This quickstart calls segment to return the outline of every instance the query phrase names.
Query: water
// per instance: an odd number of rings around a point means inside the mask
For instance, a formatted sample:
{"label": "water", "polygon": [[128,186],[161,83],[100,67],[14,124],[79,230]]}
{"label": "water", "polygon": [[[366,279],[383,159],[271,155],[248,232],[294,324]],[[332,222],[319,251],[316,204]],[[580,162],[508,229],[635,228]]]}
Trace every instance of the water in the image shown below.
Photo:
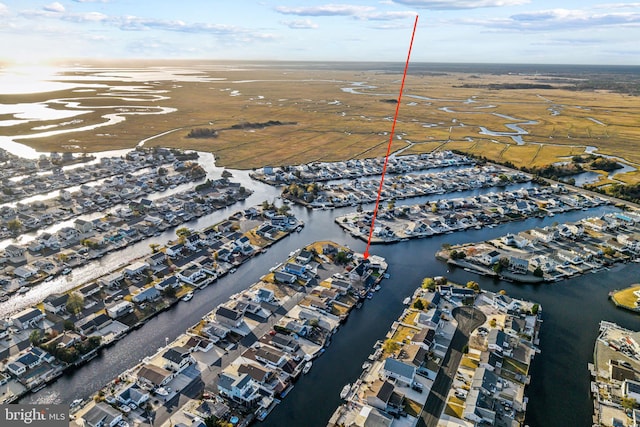
{"label": "water", "polygon": [[[580,211],[557,215],[552,218],[532,218],[524,222],[504,224],[493,229],[473,230],[393,245],[373,246],[372,253],[386,257],[390,264],[391,278],[383,282],[382,290],[361,309],[354,312],[335,337],[327,352],[315,362],[310,373],[303,377],[263,424],[270,426],[293,425],[324,426],[340,402],[339,393],[344,384],[355,381],[361,371],[361,366],[376,340],[382,339],[392,323],[403,310],[402,300],[414,290],[425,276],[444,275],[457,282],[478,281],[484,288],[494,291],[505,289],[511,296],[537,301],[543,306],[544,320],[540,345],[543,351],[535,360],[532,367],[532,380],[527,392],[530,400],[527,422],[532,427],[588,425],[592,411],[587,363],[591,361],[593,345],[600,319],[613,321],[632,329],[638,318],[629,313],[617,310],[607,301],[607,292],[632,282],[640,271],[640,266],[635,264],[554,284],[532,285],[519,285],[474,275],[459,269],[448,271],[448,266],[436,260],[434,254],[444,242],[452,244],[490,239],[507,233],[550,224],[556,221],[572,221],[588,215],[600,214],[615,209],[609,206],[586,212]],[[253,283],[272,266],[282,261],[288,253],[315,240],[333,240],[361,251],[366,244],[341,231],[334,222],[332,211],[312,211],[294,206],[294,213],[308,224],[301,233],[295,233],[273,246],[268,253],[256,257],[240,268],[236,274],[227,276],[197,294],[191,302],[179,304],[128,335],[114,346],[103,350],[100,356],[74,373],[69,373],[38,393],[25,396],[21,402],[69,402],[77,398],[87,398],[101,386],[163,345],[166,337],[171,340],[232,294]],[[265,199],[274,194],[274,190],[259,184],[254,199]]]}

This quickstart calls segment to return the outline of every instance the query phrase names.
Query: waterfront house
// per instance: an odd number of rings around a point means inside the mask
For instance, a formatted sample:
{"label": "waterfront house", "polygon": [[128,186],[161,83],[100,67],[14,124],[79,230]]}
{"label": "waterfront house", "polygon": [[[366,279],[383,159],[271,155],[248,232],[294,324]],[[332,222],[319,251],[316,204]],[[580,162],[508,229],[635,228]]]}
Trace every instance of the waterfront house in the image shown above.
{"label": "waterfront house", "polygon": [[115,319],[126,315],[133,312],[133,304],[128,301],[119,301],[106,306],[106,311],[110,318]]}
{"label": "waterfront house", "polygon": [[13,244],[9,244],[5,249],[5,253],[8,259],[9,258],[19,258],[23,256],[26,250],[24,247]]}
{"label": "waterfront house", "polygon": [[164,368],[174,372],[180,372],[190,365],[190,364],[195,362],[191,356],[189,350],[183,347],[171,347],[163,353],[162,357],[165,363]]}
{"label": "waterfront house", "polygon": [[84,298],[94,295],[100,292],[101,288],[101,287],[97,282],[93,282],[80,288],[78,291]]}
{"label": "waterfront house", "polygon": [[425,327],[430,328],[437,329],[441,326],[442,322],[442,312],[438,309],[434,308],[427,311],[426,313],[422,312],[417,316],[416,320],[416,324],[421,327]]}
{"label": "waterfront house", "polygon": [[366,394],[366,403],[372,407],[386,412],[392,414],[396,414],[403,410],[403,406],[404,396],[396,391],[394,386],[391,382],[377,380],[370,386],[370,390]]}
{"label": "waterfront house", "polygon": [[139,275],[144,274],[144,273],[148,268],[149,270],[149,266],[150,265],[145,262],[138,261],[125,267],[124,269],[124,273],[126,277],[130,278]]}
{"label": "waterfront house", "polygon": [[84,336],[88,336],[92,334],[97,330],[106,326],[114,322],[107,314],[102,313],[100,314],[94,313],[76,321],[75,325],[78,331]]}
{"label": "waterfront house", "polygon": [[169,247],[166,248],[166,255],[170,257],[174,258],[181,255],[184,248],[184,245],[180,243],[169,246]]}
{"label": "waterfront house", "polygon": [[18,363],[22,364],[24,366],[28,369],[32,369],[40,365],[42,361],[35,355],[32,353],[28,352],[17,358],[15,362]]}
{"label": "waterfront house", "polygon": [[282,368],[287,362],[287,358],[285,353],[277,349],[266,346],[260,346],[255,353],[255,359],[259,362],[271,368]]}
{"label": "waterfront house", "polygon": [[296,282],[296,276],[283,271],[274,271],[274,278],[277,283],[285,283],[292,284]]}
{"label": "waterfront house", "polygon": [[292,353],[297,351],[301,348],[294,336],[281,334],[282,333],[277,333],[271,337],[268,343],[276,348]]}
{"label": "waterfront house", "polygon": [[426,350],[430,350],[435,339],[436,332],[433,328],[423,327],[420,331],[413,335],[410,342],[411,344],[420,346]]}
{"label": "waterfront house", "polygon": [[509,257],[509,268],[512,272],[521,274],[525,274],[528,272],[529,262],[525,259],[513,256]]}
{"label": "waterfront house", "polygon": [[500,252],[496,250],[492,250],[483,254],[478,257],[478,261],[485,265],[489,266],[494,264],[499,261],[500,257],[502,256],[501,252]]}
{"label": "waterfront house", "polygon": [[259,386],[252,380],[250,375],[246,374],[237,375],[227,372],[222,372],[219,377],[217,387],[220,394],[229,399],[246,407],[251,407],[257,404],[263,397],[259,394]]}
{"label": "waterfront house", "polygon": [[305,266],[304,266],[294,263],[289,262],[285,264],[284,271],[287,273],[292,274],[299,277],[304,277],[305,275],[306,270]]}
{"label": "waterfront house", "polygon": [[488,334],[486,339],[488,350],[508,355],[509,344],[507,340],[507,335],[502,331],[498,329],[491,329]]}
{"label": "waterfront house", "polygon": [[630,399],[634,399],[636,402],[640,402],[640,382],[628,379],[624,380],[622,387],[623,396]]}
{"label": "waterfront house", "polygon": [[19,362],[12,362],[7,365],[7,371],[17,377],[18,377],[26,373],[27,367],[21,363]]}
{"label": "waterfront house", "polygon": [[205,282],[208,276],[204,269],[198,267],[193,264],[186,269],[178,273],[177,272],[177,277],[182,281],[191,285],[198,286],[203,286],[209,283],[202,283]]}
{"label": "waterfront house", "polygon": [[67,301],[69,296],[68,294],[53,294],[44,299],[44,307],[45,311],[52,312],[50,313],[58,314],[65,310]]}
{"label": "waterfront house", "polygon": [[41,310],[31,307],[33,308],[28,308],[12,316],[10,319],[13,325],[20,329],[25,329],[32,328],[36,327],[38,323],[46,316]]}
{"label": "waterfront house", "polygon": [[77,219],[74,223],[75,228],[81,233],[83,234],[90,233],[93,229],[93,222],[82,219]]}
{"label": "waterfront house", "polygon": [[217,322],[224,326],[232,329],[236,329],[241,327],[244,322],[244,313],[240,311],[223,306],[219,306],[216,310],[215,314],[215,318]]}
{"label": "waterfront house", "polygon": [[118,402],[125,405],[134,404],[140,406],[144,403],[149,400],[150,396],[148,393],[140,388],[135,384],[134,384],[117,394],[116,398]]}
{"label": "waterfront house", "polygon": [[416,372],[416,367],[405,363],[393,358],[389,357],[384,360],[383,366],[380,371],[380,375],[386,380],[392,379],[396,381],[396,384],[410,386],[414,379]]}
{"label": "waterfront house", "polygon": [[94,406],[81,417],[83,427],[115,427],[122,419],[122,413],[105,403],[101,402]]}
{"label": "waterfront house", "polygon": [[79,233],[77,229],[70,227],[64,227],[57,232],[58,237],[63,241],[67,241],[67,242],[78,238],[79,237]]}
{"label": "waterfront house", "polygon": [[277,227],[275,228],[283,229],[287,228],[288,224],[288,219],[286,216],[282,215],[276,215],[271,218],[270,222],[272,226]]}
{"label": "waterfront house", "polygon": [[124,280],[124,275],[122,271],[117,271],[101,278],[97,281],[104,286],[111,288],[115,288],[120,286],[122,281]]}
{"label": "waterfront house", "polygon": [[171,276],[158,283],[157,284],[153,286],[160,291],[163,291],[170,287],[175,288],[177,288],[181,286],[181,284],[176,276]]}
{"label": "waterfront house", "polygon": [[174,375],[173,373],[161,367],[151,364],[145,364],[136,373],[137,382],[143,389],[152,389],[157,387],[161,387],[169,383],[173,379]]}
{"label": "waterfront house", "polygon": [[34,268],[28,265],[22,265],[24,266],[19,266],[14,269],[13,271],[13,275],[18,278],[23,279],[27,279],[36,275],[37,275],[37,270]]}
{"label": "waterfront house", "polygon": [[255,296],[255,298],[254,298],[256,302],[265,302],[270,303],[274,302],[275,296],[274,292],[272,290],[264,288],[260,288],[256,291]]}
{"label": "waterfront house", "polygon": [[154,287],[149,287],[132,296],[131,300],[135,303],[140,303],[150,301],[154,301],[160,298],[161,295],[158,289]]}

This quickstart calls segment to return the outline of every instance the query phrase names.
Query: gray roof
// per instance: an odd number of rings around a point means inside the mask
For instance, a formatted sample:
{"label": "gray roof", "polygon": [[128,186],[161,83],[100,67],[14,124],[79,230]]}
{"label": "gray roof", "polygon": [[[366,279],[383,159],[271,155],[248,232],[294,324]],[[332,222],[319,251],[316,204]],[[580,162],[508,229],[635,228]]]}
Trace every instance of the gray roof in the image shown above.
{"label": "gray roof", "polygon": [[221,316],[235,321],[240,319],[243,317],[243,313],[240,312],[235,310],[230,309],[224,306],[220,306],[216,311],[216,316]]}
{"label": "gray roof", "polygon": [[115,409],[108,405],[104,403],[98,403],[86,413],[82,417],[89,426],[96,427],[100,425],[108,425],[112,423],[115,418],[121,417],[121,413]]}
{"label": "gray roof", "polygon": [[188,356],[188,353],[186,352],[181,348],[172,347],[167,350],[162,356],[163,358],[168,360],[174,363],[180,364],[183,360],[184,358]]}
{"label": "gray roof", "polygon": [[378,398],[382,401],[386,403],[389,401],[394,390],[394,385],[387,381],[384,381],[377,393],[376,396]]}
{"label": "gray roof", "polygon": [[383,369],[391,373],[407,378],[413,378],[415,374],[415,369],[414,367],[403,362],[397,360],[389,357],[385,359]]}

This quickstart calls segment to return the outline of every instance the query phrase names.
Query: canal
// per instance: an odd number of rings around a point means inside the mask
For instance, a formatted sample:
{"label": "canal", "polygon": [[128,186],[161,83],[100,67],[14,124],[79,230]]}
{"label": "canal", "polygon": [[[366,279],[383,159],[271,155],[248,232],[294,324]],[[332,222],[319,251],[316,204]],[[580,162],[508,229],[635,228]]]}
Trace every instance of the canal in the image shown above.
{"label": "canal", "polygon": [[[559,222],[570,221],[615,210],[608,206],[584,212],[579,211],[556,215],[552,218],[532,218],[522,222],[503,224],[492,229],[488,228],[381,246],[373,246],[371,252],[386,258],[389,263],[391,278],[383,282],[381,290],[359,310],[353,312],[334,338],[327,352],[315,361],[310,373],[302,377],[284,400],[262,424],[269,426],[325,426],[334,409],[340,404],[339,393],[344,384],[355,381],[361,371],[361,367],[376,340],[383,338],[392,323],[403,310],[402,300],[414,290],[425,276],[444,275],[456,282],[478,281],[482,288],[494,291],[505,289],[509,295],[539,302],[543,308],[543,323],[540,346],[542,351],[533,362],[531,383],[527,390],[529,401],[527,423],[532,427],[591,425],[591,405],[587,365],[590,361],[600,319],[609,320],[630,328],[637,328],[637,316],[615,309],[607,299],[608,292],[637,280],[640,265],[633,264],[552,284],[534,285],[519,285],[474,275],[461,269],[452,269],[435,259],[434,254],[445,242],[452,244],[490,239],[508,233]],[[239,268],[236,274],[226,276],[198,293],[191,302],[178,304],[128,335],[114,346],[103,350],[98,358],[74,372],[69,373],[39,392],[25,396],[20,402],[59,403],[88,397],[104,384],[163,345],[166,338],[172,340],[232,294],[252,284],[271,267],[284,260],[291,251],[317,240],[333,240],[359,251],[366,245],[343,232],[333,221],[334,215],[345,213],[351,208],[334,211],[315,211],[294,207],[293,212],[308,225],[299,233],[294,233]],[[278,191],[259,183],[242,183],[257,191],[245,205],[276,197]],[[218,215],[188,225],[199,229],[215,221]],[[465,193],[435,196],[439,198],[464,197]],[[397,201],[396,205],[413,204],[417,199]],[[473,190],[473,194],[500,190],[496,189]],[[233,173],[245,180],[246,173]],[[234,211],[242,207],[237,205],[229,209]]]}

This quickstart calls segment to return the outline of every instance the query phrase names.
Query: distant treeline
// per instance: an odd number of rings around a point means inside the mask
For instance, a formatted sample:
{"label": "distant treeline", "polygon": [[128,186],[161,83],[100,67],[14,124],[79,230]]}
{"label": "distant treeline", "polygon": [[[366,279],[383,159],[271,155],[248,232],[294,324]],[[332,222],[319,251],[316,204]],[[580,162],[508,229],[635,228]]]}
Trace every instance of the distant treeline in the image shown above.
{"label": "distant treeline", "polygon": [[[528,83],[515,83],[493,84],[470,84],[466,83],[455,87],[462,88],[480,88],[494,90],[500,90],[504,89],[509,90],[537,89],[561,89],[566,87],[556,87],[548,84]],[[566,89],[570,89],[568,86]]]}
{"label": "distant treeline", "polygon": [[232,125],[231,127],[219,129],[209,128],[195,128],[189,131],[186,138],[218,138],[219,131],[230,130],[260,129],[272,126],[294,125],[298,122],[283,122],[275,120],[270,120],[266,122],[255,122],[257,123],[245,122]]}
{"label": "distant treeline", "polygon": [[193,128],[187,135],[188,138],[215,138],[218,136],[218,132],[216,129],[210,128]]}
{"label": "distant treeline", "polygon": [[229,129],[239,130],[246,129],[261,129],[267,127],[273,126],[292,125],[296,125],[298,122],[283,122],[275,120],[271,120],[266,122],[261,122],[252,123],[248,122],[232,125]]}

